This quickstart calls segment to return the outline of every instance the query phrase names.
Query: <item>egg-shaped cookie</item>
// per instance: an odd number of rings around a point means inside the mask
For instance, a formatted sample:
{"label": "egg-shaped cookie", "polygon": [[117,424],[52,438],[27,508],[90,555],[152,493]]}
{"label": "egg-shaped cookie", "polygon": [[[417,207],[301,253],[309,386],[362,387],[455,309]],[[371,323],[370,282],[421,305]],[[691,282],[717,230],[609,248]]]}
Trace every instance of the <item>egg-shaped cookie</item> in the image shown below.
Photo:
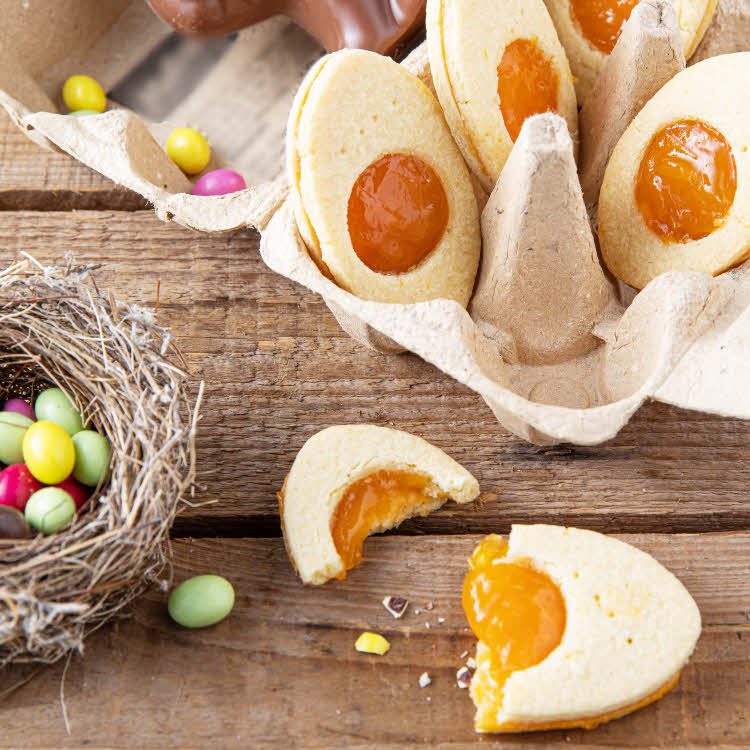
{"label": "egg-shaped cookie", "polygon": [[387,57],[360,50],[345,50],[322,58],[303,81],[291,110],[287,134],[287,168],[298,227],[310,253],[323,272],[343,288],[363,299],[404,303],[440,298],[452,299],[465,306],[469,300],[479,260],[480,243],[478,211],[470,175],[444,121],[438,102],[418,78]]}
{"label": "egg-shaped cookie", "polygon": [[[584,103],[607,57],[614,47],[624,24],[640,0],[545,0],[548,9],[567,54],[575,80],[579,102]],[[671,0],[676,9],[686,60],[693,54],[709,25],[717,4],[717,0]]]}
{"label": "egg-shaped cookie", "polygon": [[362,560],[362,545],[369,534],[386,530],[415,515],[425,515],[451,499],[461,504],[473,500],[480,494],[477,479],[442,451],[419,437],[397,430],[365,424],[333,426],[317,433],[307,441],[297,455],[278,498],[286,549],[303,583],[321,584],[334,577],[341,578]]}
{"label": "egg-shaped cookie", "polygon": [[475,729],[480,732],[513,732],[580,727],[591,728],[636,710],[660,698],[676,684],[701,632],[701,618],[696,604],[679,580],[649,555],[621,541],[591,531],[547,525],[514,526],[507,541],[495,534],[485,538],[473,552],[463,589],[463,604],[472,629],[478,638],[475,673],[469,691],[476,706]]}
{"label": "egg-shaped cookie", "polygon": [[606,170],[599,199],[599,237],[602,256],[612,274],[638,290],[665,271],[701,271],[715,275],[743,261],[750,253],[750,53],[746,52],[709,58],[676,75],[648,102],[626,130],[614,150]]}
{"label": "egg-shaped cookie", "polygon": [[451,130],[469,166],[488,191],[493,188],[525,120],[529,116],[550,111],[557,112],[566,120],[573,140],[577,141],[578,119],[576,96],[567,58],[542,0],[427,0],[427,37],[430,65],[436,91]]}

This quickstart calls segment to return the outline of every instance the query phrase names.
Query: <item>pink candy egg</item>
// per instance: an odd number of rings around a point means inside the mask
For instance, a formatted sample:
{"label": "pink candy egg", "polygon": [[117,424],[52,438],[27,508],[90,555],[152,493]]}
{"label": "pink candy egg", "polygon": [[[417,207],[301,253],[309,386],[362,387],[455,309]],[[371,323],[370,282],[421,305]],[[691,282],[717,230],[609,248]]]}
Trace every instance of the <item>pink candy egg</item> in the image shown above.
{"label": "pink candy egg", "polygon": [[6,467],[0,474],[0,505],[13,507],[23,512],[27,501],[32,494],[43,488],[42,483],[35,479],[25,464],[17,463]]}
{"label": "pink candy egg", "polygon": [[36,417],[32,408],[28,402],[19,398],[13,398],[5,402],[2,410],[21,414],[27,417],[33,421],[36,421]]}
{"label": "pink candy egg", "polygon": [[71,477],[70,477],[53,486],[61,489],[69,494],[73,499],[76,505],[76,509],[80,509],[87,501],[91,494],[91,489],[84,486]]}
{"label": "pink candy egg", "polygon": [[194,184],[193,191],[193,195],[200,196],[215,196],[228,194],[246,189],[246,184],[244,178],[235,171],[226,169],[219,169],[210,172],[204,175]]}

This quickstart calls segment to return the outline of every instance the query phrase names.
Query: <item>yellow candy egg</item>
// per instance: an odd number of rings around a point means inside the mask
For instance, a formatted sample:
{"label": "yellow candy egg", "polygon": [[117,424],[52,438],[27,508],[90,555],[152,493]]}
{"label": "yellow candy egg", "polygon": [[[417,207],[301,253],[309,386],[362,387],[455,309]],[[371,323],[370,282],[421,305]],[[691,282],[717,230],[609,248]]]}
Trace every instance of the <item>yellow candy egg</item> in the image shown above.
{"label": "yellow candy egg", "polygon": [[23,442],[23,459],[31,474],[40,482],[50,485],[58,483],[69,477],[74,468],[76,456],[75,448],[71,438],[63,428],[51,422],[45,421],[37,421],[27,429]]}
{"label": "yellow candy egg", "polygon": [[169,136],[166,147],[168,156],[187,174],[196,174],[202,171],[209,162],[211,154],[210,148],[205,138],[194,129],[185,127],[175,129]]}
{"label": "yellow candy egg", "polygon": [[106,109],[106,95],[100,84],[94,79],[85,75],[73,75],[67,79],[63,87],[63,99],[69,110],[73,112],[83,110],[87,110],[100,113]]}

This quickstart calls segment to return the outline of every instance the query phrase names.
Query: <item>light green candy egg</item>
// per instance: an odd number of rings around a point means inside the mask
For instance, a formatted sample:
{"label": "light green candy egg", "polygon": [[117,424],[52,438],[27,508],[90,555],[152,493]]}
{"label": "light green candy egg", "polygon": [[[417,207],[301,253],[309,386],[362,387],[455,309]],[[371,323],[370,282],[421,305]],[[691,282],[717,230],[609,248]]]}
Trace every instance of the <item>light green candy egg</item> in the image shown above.
{"label": "light green candy egg", "polygon": [[71,437],[83,429],[81,416],[66,394],[59,388],[51,388],[42,392],[36,400],[34,408],[37,419],[41,421],[49,421],[63,428]]}
{"label": "light green candy egg", "polygon": [[0,412],[0,462],[9,465],[23,462],[23,442],[26,431],[34,422],[24,415],[13,412]]}
{"label": "light green candy egg", "polygon": [[94,110],[80,110],[71,112],[67,116],[71,117],[75,117],[77,118],[100,114],[100,113]]}
{"label": "light green candy egg", "polygon": [[98,486],[100,480],[106,483],[110,474],[110,467],[111,449],[108,439],[95,431],[83,430],[74,435],[72,439],[76,452],[76,457],[73,475],[76,480],[85,485],[92,487]]}
{"label": "light green candy egg", "polygon": [[233,586],[224,578],[216,575],[200,575],[187,580],[177,586],[171,593],[168,603],[168,610],[171,617],[179,624],[188,628],[199,628],[213,625],[224,619],[231,611],[234,605],[235,597]]}
{"label": "light green candy egg", "polygon": [[27,521],[32,528],[46,535],[54,533],[68,526],[74,517],[76,508],[72,497],[62,489],[55,487],[46,487],[31,495],[26,505],[24,514]]}

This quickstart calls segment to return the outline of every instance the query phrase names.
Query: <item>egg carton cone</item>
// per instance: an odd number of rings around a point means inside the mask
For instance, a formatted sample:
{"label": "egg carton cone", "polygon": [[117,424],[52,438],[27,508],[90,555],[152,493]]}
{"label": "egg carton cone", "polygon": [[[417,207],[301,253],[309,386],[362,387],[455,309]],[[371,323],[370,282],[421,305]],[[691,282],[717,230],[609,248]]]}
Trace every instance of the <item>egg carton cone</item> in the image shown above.
{"label": "egg carton cone", "polygon": [[[28,136],[49,147],[60,149],[150,201],[159,217],[199,231],[218,232],[252,226],[261,232],[261,257],[271,269],[321,295],[345,331],[365,346],[386,353],[410,350],[482,396],[500,423],[517,436],[538,444],[596,444],[612,438],[647,399],[727,416],[750,418],[750,395],[746,374],[750,350],[750,262],[715,278],[707,274],[672,272],[659,276],[639,293],[613,280],[600,263],[589,218],[596,219],[596,198],[609,155],[628,124],[654,92],[683,67],[676,16],[668,0],[644,0],[633,13],[581,114],[579,172],[573,159],[573,144],[557,116],[544,115],[528,120],[491,195],[474,185],[482,216],[483,255],[469,310],[442,298],[411,304],[379,303],[355,297],[321,273],[300,237],[282,168],[285,124],[292,99],[306,69],[323,53],[315,43],[288,22],[277,18],[241,32],[225,53],[160,124],[113,103],[102,115],[79,118],[62,116],[61,87],[68,75],[86,72],[108,89],[123,79],[171,33],[140,0],[103,3],[93,0],[61,4],[55,0],[37,0],[8,8],[0,38],[0,103]],[[210,169],[225,165],[242,172],[251,188],[228,196],[191,196],[192,182],[168,159],[163,146],[172,127],[188,125],[206,133],[214,152]],[[750,8],[744,0],[721,0],[695,59],[750,48]],[[402,64],[432,87],[425,46],[417,48]]]}

